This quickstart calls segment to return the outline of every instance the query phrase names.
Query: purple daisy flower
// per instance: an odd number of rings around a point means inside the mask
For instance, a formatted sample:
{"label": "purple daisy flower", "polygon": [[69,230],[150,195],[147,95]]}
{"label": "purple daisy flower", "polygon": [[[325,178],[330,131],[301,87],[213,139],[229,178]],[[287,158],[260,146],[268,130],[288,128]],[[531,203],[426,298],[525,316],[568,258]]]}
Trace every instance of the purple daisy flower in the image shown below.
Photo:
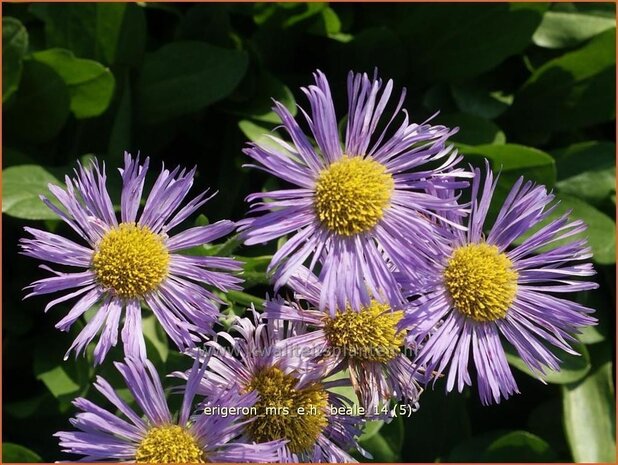
{"label": "purple daisy flower", "polygon": [[[472,189],[472,209],[467,232],[458,231],[456,240],[436,256],[427,280],[417,289],[419,297],[407,308],[401,327],[407,327],[410,340],[419,346],[415,364],[425,367],[427,373],[442,374],[449,366],[445,388],[449,393],[456,385],[459,392],[471,382],[468,366],[472,358],[477,375],[478,390],[483,404],[497,402],[519,391],[506,358],[503,340],[511,344],[528,367],[542,379],[546,369],[560,370],[560,359],[547,346],[552,345],[571,354],[578,354],[569,346],[579,328],[597,323],[589,314],[594,310],[557,296],[566,293],[594,289],[598,284],[576,279],[595,275],[592,265],[586,262],[592,255],[585,239],[572,238],[585,230],[586,226],[581,220],[569,221],[567,213],[543,226],[538,225],[554,211],[553,195],[547,192],[546,187],[519,179],[512,188],[486,237],[483,228],[497,181],[487,163],[487,174],[481,187],[480,170],[476,169]],[[520,244],[513,244],[520,237]]]}
{"label": "purple daisy flower", "polygon": [[[80,461],[134,461],[138,463],[194,463],[217,462],[269,462],[278,460],[282,445],[280,441],[253,445],[237,441],[246,421],[243,417],[232,415],[227,416],[191,415],[194,397],[206,367],[195,363],[189,374],[180,411],[177,418],[170,412],[162,385],[155,368],[150,361],[128,357],[124,363],[114,362],[144,416],[139,415],[120,397],[105,379],[98,377],[94,387],[110,401],[120,414],[102,408],[84,398],[77,398],[73,403],[81,411],[70,421],[77,431],[55,433],[64,452],[83,456]],[[253,407],[258,397],[254,394],[241,394],[236,391],[229,390],[209,399],[202,407],[210,405],[232,405],[240,409]]]}
{"label": "purple daisy flower", "polygon": [[229,258],[181,255],[176,252],[218,239],[234,230],[234,224],[228,220],[188,229],[170,237],[169,232],[201,207],[211,198],[202,193],[180,208],[182,202],[193,184],[195,170],[163,169],[157,178],[139,216],[140,201],[149,162],[148,157],[142,165],[125,151],[125,167],[121,171],[123,184],[119,222],[106,188],[105,168],[94,161],[90,170],[79,166],[74,179],[66,177],[66,190],[50,184],[48,188],[63,208],[59,208],[42,195],[43,202],[77,233],[87,245],[81,245],[59,235],[32,228],[24,228],[34,237],[20,240],[23,254],[51,263],[79,269],[75,272],[60,272],[41,265],[56,276],[39,280],[28,287],[33,291],[26,297],[71,290],[48,304],[45,311],[62,302],[79,297],[69,312],[55,327],[65,332],[89,309],[98,304],[98,310],[76,338],[67,353],[74,349],[77,355],[101,332],[94,354],[96,364],[101,363],[112,346],[116,346],[121,316],[125,309],[122,337],[126,354],[144,357],[146,352],[141,323],[141,302],[145,302],[155,315],[167,333],[179,348],[192,347],[202,338],[198,334],[210,331],[218,316],[220,299],[200,284],[205,283],[221,290],[238,289],[241,280],[229,273],[241,269],[239,262]]}
{"label": "purple daisy flower", "polygon": [[280,461],[285,462],[356,462],[346,451],[356,448],[361,453],[366,454],[357,444],[356,437],[360,435],[364,420],[353,416],[336,414],[330,409],[349,406],[349,402],[343,395],[333,392],[332,388],[349,385],[347,380],[324,381],[321,372],[300,353],[290,353],[277,347],[278,343],[303,331],[303,326],[292,323],[285,325],[279,321],[264,321],[254,312],[255,325],[249,318],[238,318],[231,329],[241,336],[235,339],[227,333],[219,333],[223,340],[232,347],[226,347],[216,341],[210,341],[208,369],[205,373],[199,391],[208,396],[236,385],[242,392],[256,392],[259,396],[253,421],[245,425],[245,436],[247,440],[259,443],[281,440],[287,441]]}
{"label": "purple daisy flower", "polygon": [[381,404],[393,400],[406,402],[416,409],[422,389],[419,384],[421,377],[406,354],[405,339],[406,331],[397,329],[403,314],[403,310],[392,310],[388,305],[372,299],[370,305],[357,310],[348,307],[334,312],[319,310],[318,305],[322,285],[314,274],[303,267],[299,273],[291,278],[289,285],[296,293],[296,300],[275,299],[266,302],[264,317],[306,324],[316,330],[287,338],[281,344],[291,351],[303,349],[308,350],[325,371],[326,375],[347,369],[352,384],[361,404],[370,412],[377,412]]}
{"label": "purple daisy flower", "polygon": [[[428,242],[433,236],[429,219],[434,218],[436,209],[452,210],[455,216],[464,213],[454,198],[438,198],[427,191],[435,179],[443,180],[438,187],[451,190],[468,184],[456,178],[472,175],[454,167],[461,159],[446,139],[456,131],[442,126],[410,123],[406,111],[402,109],[404,90],[389,117],[385,111],[393,90],[393,80],[384,83],[377,78],[371,79],[365,74],[350,73],[348,79],[348,117],[343,145],[341,140],[329,85],[324,74],[318,71],[315,75],[315,84],[303,89],[311,106],[311,116],[301,109],[317,146],[313,145],[286,108],[276,101],[274,108],[292,142],[271,135],[268,145],[251,144],[244,152],[258,163],[257,167],[298,187],[249,195],[247,201],[254,202],[250,211],[264,215],[244,219],[239,224],[246,244],[263,243],[293,232],[292,236],[275,254],[270,265],[277,291],[311,257],[310,270],[320,261],[320,280],[323,284],[318,308],[344,308],[347,304],[357,309],[370,304],[371,296],[379,296],[395,307],[400,307],[404,302],[390,262],[399,269],[416,268],[422,264],[422,249],[432,247]],[[390,126],[403,113],[403,120],[396,129]],[[419,250],[418,254],[407,253],[411,246]]]}

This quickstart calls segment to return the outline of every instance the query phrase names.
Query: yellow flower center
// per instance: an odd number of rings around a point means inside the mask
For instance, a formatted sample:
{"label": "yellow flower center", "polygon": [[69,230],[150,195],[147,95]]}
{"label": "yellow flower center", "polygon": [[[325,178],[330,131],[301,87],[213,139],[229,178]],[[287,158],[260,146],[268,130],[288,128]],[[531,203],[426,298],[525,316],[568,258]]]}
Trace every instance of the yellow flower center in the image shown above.
{"label": "yellow flower center", "polygon": [[299,380],[290,374],[286,374],[277,367],[269,367],[258,372],[247,388],[247,392],[257,391],[260,397],[255,406],[257,410],[257,417],[247,425],[247,430],[252,440],[259,443],[281,439],[288,439],[287,445],[290,451],[294,453],[308,452],[316,443],[317,439],[328,423],[326,413],[328,405],[328,395],[320,383],[314,383],[300,389],[294,388]]}
{"label": "yellow flower center", "polygon": [[505,317],[516,295],[518,273],[513,269],[511,261],[504,253],[500,253],[496,245],[482,244],[469,244],[456,249],[449,260],[444,273],[444,282],[456,309],[465,316],[481,322],[493,321]]}
{"label": "yellow flower center", "polygon": [[371,305],[358,311],[348,308],[344,311],[337,311],[335,317],[326,317],[324,329],[326,337],[332,347],[344,351],[345,355],[361,361],[365,361],[387,363],[400,354],[400,349],[404,341],[404,333],[397,330],[397,326],[403,315],[403,311],[391,311],[388,305],[372,301]]}
{"label": "yellow flower center", "polygon": [[157,288],[167,276],[170,256],[161,236],[154,233],[146,226],[139,226],[132,223],[123,223],[107,232],[100,241],[93,256],[93,268],[99,283],[121,297],[132,298],[140,296]]}
{"label": "yellow flower center", "polygon": [[351,157],[346,156],[335,162],[321,172],[317,180],[315,190],[315,210],[319,219],[328,229],[344,236],[349,236],[367,231],[374,227],[382,218],[384,210],[389,204],[394,186],[393,178],[386,170],[385,166],[373,160],[363,158],[359,156]]}
{"label": "yellow flower center", "polygon": [[198,444],[196,439],[185,429],[177,425],[165,425],[151,428],[138,446],[135,459],[137,463],[205,463],[206,461],[202,450]]}

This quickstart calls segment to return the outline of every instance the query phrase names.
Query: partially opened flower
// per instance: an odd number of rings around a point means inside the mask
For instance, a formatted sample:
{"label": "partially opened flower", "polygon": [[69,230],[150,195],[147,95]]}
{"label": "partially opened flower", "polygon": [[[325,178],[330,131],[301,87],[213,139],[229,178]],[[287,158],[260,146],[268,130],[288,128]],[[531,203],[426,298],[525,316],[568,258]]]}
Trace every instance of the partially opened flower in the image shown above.
{"label": "partially opened flower", "polygon": [[29,296],[64,291],[64,295],[50,302],[45,311],[62,302],[79,297],[69,312],[55,327],[66,332],[90,307],[98,306],[96,313],[79,334],[69,349],[81,353],[97,334],[101,333],[94,351],[95,363],[101,363],[111,347],[116,345],[119,325],[124,312],[122,337],[126,354],[145,356],[145,349],[141,321],[141,302],[145,302],[171,338],[180,348],[193,346],[200,338],[199,333],[209,332],[219,313],[217,297],[200,284],[205,283],[222,290],[237,289],[241,280],[229,273],[240,269],[239,263],[230,258],[182,255],[177,252],[218,239],[232,231],[235,224],[227,220],[204,226],[194,227],[170,236],[169,232],[210,200],[203,192],[181,208],[181,204],[193,184],[194,170],[161,170],[145,202],[142,212],[138,215],[149,159],[142,164],[125,152],[125,168],[121,171],[123,184],[119,222],[106,187],[106,172],[95,160],[90,168],[78,167],[75,179],[66,178],[66,190],[54,185],[48,187],[62,208],[42,196],[42,201],[79,235],[85,244],[80,244],[56,234],[32,228],[24,228],[34,237],[20,240],[23,254],[45,261],[79,270],[60,272],[41,266],[57,275],[33,282]]}
{"label": "partially opened flower", "polygon": [[346,462],[355,461],[348,453],[352,448],[360,449],[356,441],[363,419],[332,412],[331,406],[341,408],[349,405],[349,401],[341,395],[334,392],[330,388],[346,385],[346,380],[324,381],[322,373],[304,358],[304,354],[282,351],[277,348],[277,343],[302,331],[302,326],[292,323],[287,325],[281,322],[265,322],[254,313],[255,324],[248,318],[237,319],[231,331],[237,331],[241,337],[233,338],[228,334],[221,333],[222,337],[231,344],[231,349],[211,340],[210,345],[208,368],[201,383],[201,392],[208,396],[236,385],[242,392],[256,392],[259,397],[255,414],[245,428],[246,440],[261,443],[278,440],[286,441],[282,462]]}
{"label": "partially opened flower", "polygon": [[570,345],[580,328],[597,322],[590,314],[594,310],[558,296],[565,294],[597,288],[595,283],[579,279],[595,275],[592,265],[588,262],[592,254],[584,239],[573,237],[586,229],[581,220],[570,221],[567,213],[540,226],[554,209],[553,195],[548,194],[545,187],[519,179],[512,188],[486,237],[482,231],[497,182],[488,166],[483,186],[478,168],[472,187],[472,209],[467,232],[460,232],[457,239],[437,255],[427,282],[417,292],[420,296],[407,310],[401,326],[409,328],[408,337],[420,346],[415,363],[438,375],[447,370],[446,388],[449,392],[456,386],[461,393],[465,385],[471,385],[469,363],[474,364],[481,401],[486,404],[508,397],[519,391],[505,355],[504,343],[511,344],[524,362],[542,379],[546,369],[560,370],[560,359],[551,346],[572,354],[576,353]]}
{"label": "partially opened flower", "polygon": [[[107,410],[83,398],[76,399],[73,404],[81,411],[70,421],[77,431],[65,431],[56,433],[64,452],[80,455],[82,461],[130,461],[140,463],[195,463],[218,462],[270,462],[278,460],[283,445],[279,442],[249,444],[238,441],[246,420],[240,415],[206,415],[201,413],[191,416],[194,409],[193,400],[205,368],[195,363],[189,374],[179,415],[174,415],[170,412],[162,385],[155,368],[150,361],[128,357],[124,363],[115,362],[133,398],[143,413],[139,414],[120,398],[113,388],[105,379],[98,377],[94,386],[120,413]],[[227,405],[237,407],[239,411],[253,406],[257,398],[256,394],[241,394],[234,390],[220,391],[218,396],[208,399],[205,405]]]}
{"label": "partially opened flower", "polygon": [[[262,243],[292,233],[292,237],[274,255],[269,270],[274,271],[275,287],[283,286],[303,263],[310,260],[309,269],[321,262],[320,279],[322,283],[319,308],[344,308],[347,304],[356,309],[370,304],[372,296],[379,296],[396,308],[404,303],[392,268],[415,268],[421,265],[423,254],[431,251],[432,227],[428,219],[434,218],[438,209],[463,213],[454,197],[439,199],[426,190],[434,179],[441,179],[440,187],[453,189],[465,185],[458,177],[470,174],[453,168],[461,159],[446,141],[455,131],[442,126],[410,123],[406,111],[401,109],[405,95],[404,91],[391,114],[385,114],[393,89],[393,82],[370,78],[365,74],[348,74],[348,116],[343,145],[339,135],[338,123],[329,86],[325,76],[319,70],[315,75],[315,84],[303,89],[311,104],[311,115],[303,113],[318,147],[313,145],[289,112],[282,104],[276,102],[274,110],[281,119],[283,128],[291,139],[291,143],[272,135],[268,144],[251,144],[244,152],[259,163],[257,167],[291,184],[294,188],[251,194],[248,199],[252,204],[252,213],[266,213],[239,222],[246,244]],[[398,128],[391,128],[391,123],[402,114],[403,118]],[[417,254],[408,253],[415,246]]]}
{"label": "partially opened flower", "polygon": [[362,406],[372,413],[390,400],[403,401],[415,409],[422,390],[418,381],[422,379],[405,352],[412,352],[405,345],[406,330],[399,330],[398,326],[404,312],[400,309],[392,310],[389,305],[373,300],[368,306],[355,310],[349,307],[338,309],[333,315],[329,310],[321,311],[318,307],[321,284],[315,275],[305,268],[301,269],[290,281],[290,287],[296,291],[297,300],[274,299],[266,302],[264,317],[306,324],[315,330],[303,334],[293,335],[279,344],[291,352],[303,349],[315,358],[315,362],[321,364],[327,375],[346,369]]}

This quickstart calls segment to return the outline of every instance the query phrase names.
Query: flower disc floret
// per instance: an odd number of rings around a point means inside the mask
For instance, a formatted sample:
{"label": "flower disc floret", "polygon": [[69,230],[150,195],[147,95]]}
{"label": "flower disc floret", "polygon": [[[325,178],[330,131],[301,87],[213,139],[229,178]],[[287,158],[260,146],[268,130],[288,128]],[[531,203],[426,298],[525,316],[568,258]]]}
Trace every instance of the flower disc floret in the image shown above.
{"label": "flower disc floret", "polygon": [[488,322],[504,318],[516,295],[518,274],[513,268],[511,260],[494,245],[483,243],[479,244],[469,244],[455,249],[447,264],[444,274],[444,281],[455,308],[463,315],[479,322]]}
{"label": "flower disc floret", "polygon": [[385,166],[371,159],[355,156],[357,157],[344,157],[333,163],[321,172],[316,182],[315,189],[315,211],[320,221],[330,230],[342,236],[349,236],[371,230],[383,217],[384,211],[390,201],[394,186],[393,178],[386,170]]}

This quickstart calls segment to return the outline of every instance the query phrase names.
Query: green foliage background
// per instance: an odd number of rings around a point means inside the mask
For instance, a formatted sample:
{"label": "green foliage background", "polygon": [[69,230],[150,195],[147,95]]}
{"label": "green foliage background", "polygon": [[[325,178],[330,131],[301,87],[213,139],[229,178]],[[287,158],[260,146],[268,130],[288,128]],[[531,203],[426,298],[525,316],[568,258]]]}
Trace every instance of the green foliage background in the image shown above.
{"label": "green foliage background", "polygon": [[[43,315],[44,298],[23,299],[25,285],[44,275],[32,261],[17,254],[17,241],[26,225],[65,233],[69,232],[38,199],[48,182],[57,182],[81,160],[95,153],[107,163],[111,193],[118,199],[120,178],[115,173],[125,149],[171,165],[198,166],[198,189],[210,186],[221,191],[203,212],[211,220],[241,218],[245,211],[244,196],[278,181],[240,167],[246,160],[240,150],[247,139],[256,140],[277,124],[269,98],[281,100],[290,108],[305,103],[298,86],[308,84],[316,67],[328,74],[339,110],[345,110],[345,75],[350,70],[374,72],[408,88],[406,106],[413,120],[420,122],[440,110],[434,121],[462,128],[454,139],[472,164],[488,156],[494,168],[502,169],[499,197],[520,174],[550,187],[561,202],[557,213],[568,209],[588,223],[600,290],[572,297],[596,308],[600,324],[579,335],[582,357],[566,357],[563,372],[549,375],[547,386],[528,376],[516,355],[510,357],[522,394],[497,406],[481,407],[475,390],[446,396],[440,380],[422,396],[419,413],[384,426],[371,424],[361,442],[380,461],[615,461],[614,339],[615,311],[615,4],[297,4],[163,4],[3,4],[3,9],[3,344],[3,457],[5,461],[63,460],[52,433],[69,427],[70,401],[79,394],[98,398],[90,387],[95,373],[88,358],[62,360],[75,332],[64,334],[53,329],[65,307]],[[276,246],[245,248],[230,240],[222,250],[246,258],[247,290],[227,295],[231,314],[268,290],[264,269]],[[163,374],[184,364],[150,316],[144,323],[151,356]],[[98,372],[122,387],[109,362],[121,356],[117,350]]]}

